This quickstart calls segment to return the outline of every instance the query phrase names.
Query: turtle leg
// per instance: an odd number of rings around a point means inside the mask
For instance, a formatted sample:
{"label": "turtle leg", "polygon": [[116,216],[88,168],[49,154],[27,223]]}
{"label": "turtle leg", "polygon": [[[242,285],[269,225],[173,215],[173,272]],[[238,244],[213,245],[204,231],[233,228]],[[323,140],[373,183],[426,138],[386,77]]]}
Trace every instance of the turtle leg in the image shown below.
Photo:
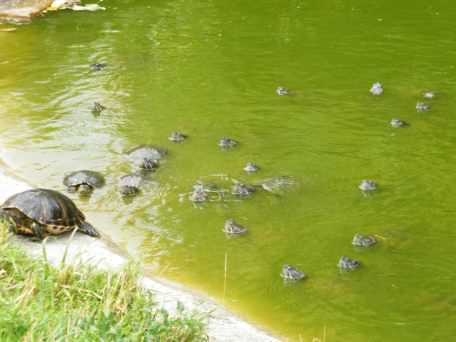
{"label": "turtle leg", "polygon": [[15,234],[17,234],[17,227],[14,220],[13,219],[6,211],[2,210],[0,210],[0,221],[1,221],[5,224],[9,231]]}
{"label": "turtle leg", "polygon": [[84,221],[79,224],[78,225],[78,231],[82,233],[86,234],[93,237],[100,237],[100,235],[98,232],[90,223]]}
{"label": "turtle leg", "polygon": [[33,240],[38,240],[40,241],[44,239],[46,230],[45,226],[40,224],[36,222],[34,222],[31,224],[31,228],[33,232]]}

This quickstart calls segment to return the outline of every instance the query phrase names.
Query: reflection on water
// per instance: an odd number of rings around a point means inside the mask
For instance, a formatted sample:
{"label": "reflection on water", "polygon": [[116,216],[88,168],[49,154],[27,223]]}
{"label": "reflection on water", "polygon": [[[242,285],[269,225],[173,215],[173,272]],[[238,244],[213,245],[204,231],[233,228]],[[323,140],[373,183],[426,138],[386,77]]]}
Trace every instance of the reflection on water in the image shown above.
{"label": "reflection on water", "polygon": [[[62,174],[78,169],[91,169],[104,173],[107,185],[87,199],[72,195],[101,230],[143,260],[148,271],[178,281],[222,299],[228,307],[275,332],[299,340],[326,336],[326,341],[415,341],[429,335],[436,340],[452,340],[456,316],[453,256],[455,190],[453,173],[456,123],[451,94],[455,92],[452,28],[456,6],[410,2],[324,1],[317,4],[300,1],[261,1],[256,3],[212,1],[200,3],[133,1],[111,1],[105,13],[53,13],[14,32],[0,32],[0,63],[0,138],[2,158],[19,174],[35,185],[63,189]],[[256,185],[273,176],[291,175],[298,185],[285,193],[273,194],[260,190],[247,199],[216,201],[195,206],[187,197],[196,181],[214,182],[230,190],[234,180]],[[119,177],[133,171],[123,152],[145,142],[168,148],[170,154],[136,197],[125,201],[117,190]],[[310,276],[298,284],[284,284],[279,274],[283,264],[291,264]],[[223,233],[223,223],[233,217],[249,229],[249,234],[232,240]],[[354,233],[374,234],[380,242],[370,250],[355,249],[350,245]],[[356,272],[340,273],[335,265],[342,254],[362,261],[363,267]],[[416,113],[415,106],[426,89],[438,91],[430,112]],[[363,196],[357,188],[362,179],[376,179],[380,189],[371,196]],[[222,136],[240,141],[239,147],[223,152],[217,145]],[[369,87],[379,80],[386,88],[383,97],[370,96]],[[167,137],[175,130],[189,135],[181,145],[170,142]],[[407,129],[394,129],[389,124],[393,117],[411,123]],[[259,173],[247,174],[243,169],[249,160],[261,166]],[[95,101],[107,108],[97,116],[91,112]],[[291,96],[277,96],[277,86],[289,87]],[[102,71],[93,70],[92,63],[107,63]]]}

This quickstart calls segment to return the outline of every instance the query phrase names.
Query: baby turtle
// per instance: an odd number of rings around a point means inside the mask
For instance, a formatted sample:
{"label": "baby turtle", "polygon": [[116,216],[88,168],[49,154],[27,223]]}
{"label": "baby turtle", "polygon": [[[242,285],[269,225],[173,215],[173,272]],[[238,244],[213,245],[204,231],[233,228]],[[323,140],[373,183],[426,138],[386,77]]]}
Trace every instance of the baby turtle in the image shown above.
{"label": "baby turtle", "polygon": [[204,183],[199,181],[193,186],[193,190],[189,197],[190,201],[196,203],[200,203],[208,201],[221,201],[224,196],[224,190],[220,189],[217,185],[209,183]]}
{"label": "baby turtle", "polygon": [[136,166],[143,169],[152,170],[158,167],[158,162],[166,156],[167,152],[163,149],[156,147],[152,145],[141,145],[134,148],[127,152],[127,156],[130,161]]}
{"label": "baby turtle", "polygon": [[371,94],[375,96],[379,96],[383,94],[384,90],[383,91],[383,86],[378,82],[377,82],[373,84],[369,91],[370,91]]}
{"label": "baby turtle", "polygon": [[285,87],[279,86],[278,88],[277,86],[276,93],[280,96],[284,96],[289,95],[289,89]]}
{"label": "baby turtle", "polygon": [[338,264],[336,265],[340,268],[338,269],[349,271],[354,270],[360,267],[361,265],[361,263],[359,261],[351,259],[345,256],[342,256],[339,260]]}
{"label": "baby turtle", "polygon": [[259,171],[259,167],[255,164],[251,162],[248,162],[244,168],[243,170],[247,172],[248,173],[254,173],[258,171]]}
{"label": "baby turtle", "polygon": [[228,138],[225,137],[220,140],[218,145],[223,149],[230,149],[235,147],[239,144],[238,143],[236,140],[229,138]]}
{"label": "baby turtle", "polygon": [[169,140],[176,143],[180,143],[184,141],[187,137],[188,136],[180,132],[175,131],[177,132],[172,132],[168,138],[168,140]]}
{"label": "baby turtle", "polygon": [[362,180],[358,188],[362,191],[365,192],[371,192],[376,190],[377,188],[377,183],[372,180]]}
{"label": "baby turtle", "polygon": [[79,170],[81,171],[76,171],[69,174],[64,177],[63,184],[67,187],[67,191],[72,193],[80,191],[80,193],[87,194],[91,193],[95,188],[100,188],[105,185],[105,180],[103,176],[99,173],[94,171],[86,170]]}
{"label": "baby turtle", "polygon": [[355,234],[352,241],[352,245],[358,247],[370,247],[376,244],[378,242],[377,241],[374,236],[359,234]]}
{"label": "baby turtle", "polygon": [[393,118],[390,122],[391,126],[394,128],[401,128],[409,126],[407,125],[409,124],[404,121],[401,121],[403,120],[397,118]]}
{"label": "baby turtle", "polygon": [[79,210],[71,199],[56,191],[45,189],[32,189],[14,195],[10,197],[1,205],[0,210],[1,216],[9,221],[9,226],[13,233],[32,236],[42,240],[47,235],[58,235],[73,230],[77,227],[80,232],[95,237],[101,236],[90,223],[86,222],[84,214]]}
{"label": "baby turtle", "polygon": [[134,174],[125,175],[120,178],[119,181],[118,187],[120,192],[122,196],[133,196],[137,195],[140,191],[140,188],[142,184],[144,179],[142,175],[138,173],[132,173]]}
{"label": "baby turtle", "polygon": [[94,71],[100,71],[107,67],[107,63],[94,63],[90,65],[90,68]]}
{"label": "baby turtle", "polygon": [[292,186],[296,183],[294,179],[292,177],[286,176],[277,176],[264,181],[261,184],[262,188],[266,191],[277,194],[281,193],[284,190]]}
{"label": "baby turtle", "polygon": [[247,233],[247,229],[241,225],[234,221],[236,220],[233,219],[229,219],[225,222],[223,231],[227,234],[230,235],[242,235],[246,233]]}
{"label": "baby turtle", "polygon": [[303,279],[306,278],[306,274],[287,264],[283,265],[282,270],[280,275],[284,280],[289,281],[298,281]]}
{"label": "baby turtle", "polygon": [[434,91],[427,91],[423,93],[423,97],[426,99],[431,99],[435,98],[436,94]]}
{"label": "baby turtle", "polygon": [[256,188],[250,185],[245,184],[241,183],[235,183],[233,186],[231,191],[232,195],[240,197],[247,197],[254,193],[256,190]]}
{"label": "baby turtle", "polygon": [[431,105],[423,102],[417,102],[416,107],[416,111],[419,112],[424,112],[430,110]]}
{"label": "baby turtle", "polygon": [[92,114],[96,116],[101,114],[102,111],[106,109],[107,108],[98,102],[94,102],[94,104],[92,110]]}

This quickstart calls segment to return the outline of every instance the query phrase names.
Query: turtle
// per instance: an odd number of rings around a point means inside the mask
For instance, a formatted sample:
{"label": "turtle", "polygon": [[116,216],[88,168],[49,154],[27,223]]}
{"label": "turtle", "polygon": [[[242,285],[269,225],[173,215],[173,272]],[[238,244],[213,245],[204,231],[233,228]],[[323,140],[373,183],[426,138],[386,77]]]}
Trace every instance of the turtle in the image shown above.
{"label": "turtle", "polygon": [[100,71],[107,67],[107,63],[94,63],[90,65],[90,68],[94,71]]}
{"label": "turtle", "polygon": [[377,241],[374,236],[360,234],[356,233],[358,234],[355,234],[352,241],[352,245],[358,247],[370,247],[376,244],[378,242]]}
{"label": "turtle", "polygon": [[193,191],[190,193],[189,200],[195,203],[200,203],[208,201],[213,201],[211,202],[219,201],[223,200],[225,190],[221,189],[215,184],[202,182],[203,181],[197,181],[193,186]]}
{"label": "turtle", "polygon": [[246,228],[239,224],[233,219],[229,219],[225,221],[223,232],[224,231],[226,234],[231,235],[242,235],[246,234],[248,230]]}
{"label": "turtle", "polygon": [[80,171],[75,171],[65,176],[63,182],[64,185],[67,186],[67,191],[72,193],[80,191],[78,192],[85,194],[91,193],[95,188],[101,188],[105,184],[105,180],[102,174],[99,173],[99,172],[87,170],[78,170]]}
{"label": "turtle", "polygon": [[235,147],[239,144],[238,143],[236,140],[229,138],[225,137],[220,140],[218,145],[223,149],[230,149]]}
{"label": "turtle", "polygon": [[276,88],[276,93],[280,96],[284,96],[289,95],[289,89],[285,87],[281,86],[280,86]]}
{"label": "turtle", "polygon": [[256,191],[256,189],[255,187],[250,185],[237,182],[233,185],[233,186],[231,190],[231,194],[238,197],[248,197]]}
{"label": "turtle", "polygon": [[53,190],[40,188],[36,188],[15,194],[7,199],[0,207],[0,215],[9,222],[9,227],[14,233],[24,235],[29,235],[41,240],[48,235],[59,235],[77,228],[80,232],[93,237],[100,237],[99,233],[91,224],[86,221],[84,214],[80,211],[72,200],[60,192]]}
{"label": "turtle", "polygon": [[167,151],[159,147],[152,145],[140,145],[128,151],[127,152],[127,156],[130,161],[136,166],[142,169],[152,170],[158,167],[158,162],[164,158],[167,154]]}
{"label": "turtle", "polygon": [[100,114],[101,114],[102,111],[106,109],[106,107],[102,105],[102,104],[98,102],[94,102],[92,110],[92,114],[96,116]]}
{"label": "turtle", "polygon": [[394,128],[403,128],[408,126],[410,125],[406,122],[402,120],[397,118],[393,118],[390,122],[390,125]]}
{"label": "turtle", "polygon": [[172,132],[168,138],[168,140],[176,143],[180,143],[184,141],[187,137],[188,136],[180,132],[176,131],[174,132]]}
{"label": "turtle", "polygon": [[418,112],[422,112],[429,111],[431,107],[430,104],[423,102],[417,102],[416,107],[416,111]]}
{"label": "turtle", "polygon": [[369,91],[372,95],[377,96],[378,96],[382,95],[384,91],[383,88],[382,84],[378,82],[377,82],[373,84]]}
{"label": "turtle", "polygon": [[141,186],[144,180],[144,177],[139,173],[132,173],[134,174],[130,174],[122,176],[119,180],[119,184],[118,185],[120,194],[124,196],[132,196],[137,195],[140,191]]}
{"label": "turtle", "polygon": [[345,256],[342,256],[339,260],[338,264],[337,265],[341,270],[350,271],[354,270],[360,267],[361,265],[362,264],[358,261]]}
{"label": "turtle", "polygon": [[251,162],[247,162],[246,166],[242,169],[248,173],[254,173],[260,170],[259,166]]}
{"label": "turtle", "polygon": [[261,182],[261,186],[265,191],[277,194],[281,193],[284,190],[292,186],[296,183],[294,179],[292,177],[286,176],[276,176]]}
{"label": "turtle", "polygon": [[371,180],[362,180],[362,181],[358,187],[361,191],[366,192],[371,192],[376,190],[377,188],[377,184],[375,181]]}
{"label": "turtle", "polygon": [[306,274],[298,270],[294,267],[287,264],[284,264],[282,268],[280,275],[284,280],[289,281],[298,281],[303,279],[306,278]]}

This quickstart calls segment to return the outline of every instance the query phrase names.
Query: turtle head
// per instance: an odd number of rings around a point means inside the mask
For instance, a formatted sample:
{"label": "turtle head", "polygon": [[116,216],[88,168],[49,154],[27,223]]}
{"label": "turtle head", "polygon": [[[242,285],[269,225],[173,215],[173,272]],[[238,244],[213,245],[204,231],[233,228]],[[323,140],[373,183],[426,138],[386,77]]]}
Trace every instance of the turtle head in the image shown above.
{"label": "turtle head", "polygon": [[84,195],[88,195],[92,193],[93,189],[93,187],[87,184],[82,184],[79,186],[79,190],[80,194]]}

